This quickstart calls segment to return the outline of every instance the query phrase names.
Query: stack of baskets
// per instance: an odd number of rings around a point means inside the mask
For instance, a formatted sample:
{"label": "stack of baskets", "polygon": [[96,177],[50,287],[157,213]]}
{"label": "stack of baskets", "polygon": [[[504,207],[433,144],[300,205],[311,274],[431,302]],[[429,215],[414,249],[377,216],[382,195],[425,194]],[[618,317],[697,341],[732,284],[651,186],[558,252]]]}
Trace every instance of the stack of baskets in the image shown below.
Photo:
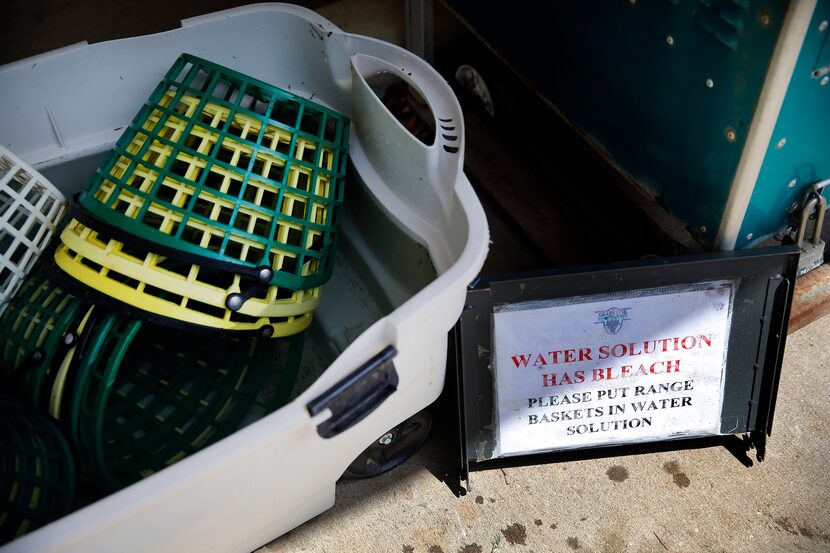
{"label": "stack of baskets", "polygon": [[39,527],[65,514],[71,510],[75,496],[75,466],[67,441],[56,424],[28,403],[12,398],[0,396],[0,545]]}
{"label": "stack of baskets", "polygon": [[68,221],[48,252],[11,298],[11,289],[21,281],[24,261],[30,267],[64,212],[62,196],[46,206],[47,181],[31,169],[7,187],[8,175],[20,162],[2,150],[3,208],[26,204],[29,213],[46,214],[38,225],[27,226],[20,216],[3,216],[3,225],[22,235],[9,240],[25,247],[2,249],[16,264],[10,274],[18,281],[4,283],[0,326],[0,385],[58,420],[73,447],[80,471],[91,481],[114,490],[157,471],[235,431],[251,417],[266,413],[288,401],[302,357],[302,335],[319,303],[322,286],[331,276],[338,239],[347,155],[349,119],[315,103],[186,53],[176,61],[97,171],[87,188],[70,204]]}
{"label": "stack of baskets", "polygon": [[6,148],[0,145],[0,339],[0,434],[0,546],[71,511],[75,496],[75,464],[66,436],[49,416],[34,406],[32,400],[40,394],[48,377],[53,377],[49,360],[61,357],[61,340],[80,307],[74,299],[57,289],[52,289],[40,275],[36,265],[44,253],[66,210],[65,197],[49,181]]}
{"label": "stack of baskets", "polygon": [[55,253],[55,263],[77,283],[162,323],[234,331],[249,331],[266,338],[294,335],[307,327],[320,299],[320,287],[332,275],[347,161],[348,119],[324,107],[199,58],[184,55],[179,58],[133,120],[78,201]]}

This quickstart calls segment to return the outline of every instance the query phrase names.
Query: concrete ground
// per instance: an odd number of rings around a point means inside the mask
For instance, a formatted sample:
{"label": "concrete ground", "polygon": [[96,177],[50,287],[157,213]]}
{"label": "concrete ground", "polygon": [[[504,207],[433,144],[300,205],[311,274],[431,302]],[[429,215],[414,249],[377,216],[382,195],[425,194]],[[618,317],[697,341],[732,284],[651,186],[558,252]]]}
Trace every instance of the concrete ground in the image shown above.
{"label": "concrete ground", "polygon": [[554,552],[744,552],[830,551],[830,472],[824,464],[830,455],[830,443],[824,441],[830,418],[826,397],[830,396],[830,317],[824,317],[788,337],[773,433],[768,444],[768,460],[747,468],[723,446],[603,458],[472,472],[472,492],[459,498],[434,475],[455,468],[457,447],[450,432],[436,432],[418,454],[394,470],[373,479],[339,483],[335,507],[260,549],[257,553],[366,551],[371,552],[431,553]]}

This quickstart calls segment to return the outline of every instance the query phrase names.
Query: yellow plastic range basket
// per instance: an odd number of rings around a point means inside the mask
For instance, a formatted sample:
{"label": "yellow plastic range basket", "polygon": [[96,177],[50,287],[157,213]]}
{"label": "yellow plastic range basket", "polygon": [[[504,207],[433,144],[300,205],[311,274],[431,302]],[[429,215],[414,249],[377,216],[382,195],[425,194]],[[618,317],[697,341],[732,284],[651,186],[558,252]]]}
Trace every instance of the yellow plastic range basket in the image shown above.
{"label": "yellow plastic range basket", "polygon": [[47,402],[46,395],[56,381],[65,379],[66,364],[74,351],[73,347],[83,328],[84,314],[88,309],[81,300],[56,284],[46,273],[47,265],[54,263],[48,258],[43,258],[23,283],[0,318],[0,388],[8,392],[12,390],[33,403],[45,407]]}
{"label": "yellow plastic range basket", "polygon": [[349,119],[328,108],[216,64],[184,54],[176,62],[126,130],[80,199],[81,205],[92,215],[125,234],[116,239],[170,256],[186,254],[198,257],[190,262],[244,274],[270,284],[298,289],[322,285],[331,275],[339,229],[347,155]]}
{"label": "yellow plastic range basket", "polygon": [[54,422],[30,405],[17,399],[0,396],[0,546],[10,541],[51,522],[68,513],[72,509],[75,493],[75,465],[68,443]]}
{"label": "yellow plastic range basket", "polygon": [[280,340],[265,340],[238,335],[212,340],[191,332],[171,333],[164,327],[111,313],[98,319],[90,328],[90,337],[81,356],[72,398],[63,400],[71,405],[70,426],[82,470],[90,480],[111,489],[118,489],[150,475],[227,436],[252,419],[269,413],[286,403],[294,386],[302,355],[303,335]]}
{"label": "yellow plastic range basket", "polygon": [[46,247],[65,211],[65,198],[54,185],[3,146],[0,146],[0,313],[4,309],[25,276]]}
{"label": "yellow plastic range basket", "polygon": [[61,243],[57,246],[54,258],[61,270],[93,291],[91,301],[98,304],[102,295],[122,303],[109,306],[146,319],[168,324],[183,323],[221,330],[254,332],[261,337],[283,337],[301,332],[310,324],[313,310],[319,305],[321,289],[291,290],[257,283],[247,286],[243,276],[194,265],[179,259],[167,257],[131,247],[87,226],[76,219],[72,219],[61,234]]}

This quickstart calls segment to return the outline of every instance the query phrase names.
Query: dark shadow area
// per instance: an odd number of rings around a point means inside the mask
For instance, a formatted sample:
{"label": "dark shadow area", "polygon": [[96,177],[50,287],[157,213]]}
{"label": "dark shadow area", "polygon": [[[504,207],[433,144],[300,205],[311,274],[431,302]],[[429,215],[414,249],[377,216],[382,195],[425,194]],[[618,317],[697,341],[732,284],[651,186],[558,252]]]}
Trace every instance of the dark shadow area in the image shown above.
{"label": "dark shadow area", "polygon": [[[653,211],[661,211],[658,198],[651,198],[619,171],[607,157],[597,150],[534,89],[479,37],[438,1],[435,16],[435,66],[453,87],[464,111],[466,136],[465,170],[484,203],[500,206],[505,224],[524,234],[525,241],[543,253],[548,267],[554,267],[635,259],[650,255],[669,256],[698,251],[701,247],[680,227],[670,233],[652,219]],[[481,99],[481,91],[455,77],[460,67],[475,67],[488,88],[487,101]],[[505,270],[489,262],[482,273]],[[498,255],[498,235],[494,234],[494,251]]]}
{"label": "dark shadow area", "polygon": [[441,396],[431,407],[433,415],[433,425],[430,437],[423,449],[425,454],[423,464],[426,469],[439,481],[445,484],[453,495],[460,497],[466,495],[466,489],[461,483],[461,476],[463,469],[463,457],[464,453],[460,435],[460,414],[458,396],[458,384],[456,376],[456,341],[451,333],[449,338],[447,366],[447,375]]}
{"label": "dark shadow area", "polygon": [[[139,2],[124,0],[13,0],[4,6],[4,16],[0,22],[0,65],[32,56],[83,41],[92,43],[121,38],[151,34],[180,27],[180,20],[254,3],[246,0],[202,0],[198,2],[173,2],[162,0],[146,0]],[[293,0],[292,3],[315,10],[332,0]]]}

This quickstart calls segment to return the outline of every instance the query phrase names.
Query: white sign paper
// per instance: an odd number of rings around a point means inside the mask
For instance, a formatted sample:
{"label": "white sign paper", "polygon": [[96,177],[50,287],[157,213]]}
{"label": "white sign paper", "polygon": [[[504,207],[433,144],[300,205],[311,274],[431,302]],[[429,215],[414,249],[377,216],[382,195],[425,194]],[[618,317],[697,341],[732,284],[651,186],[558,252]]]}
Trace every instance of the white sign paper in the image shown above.
{"label": "white sign paper", "polygon": [[505,305],[494,312],[494,358],[498,437],[497,457],[579,447],[719,434],[725,360],[734,284],[729,280],[699,285],[638,291],[628,294],[585,298],[568,302],[555,301]]}

